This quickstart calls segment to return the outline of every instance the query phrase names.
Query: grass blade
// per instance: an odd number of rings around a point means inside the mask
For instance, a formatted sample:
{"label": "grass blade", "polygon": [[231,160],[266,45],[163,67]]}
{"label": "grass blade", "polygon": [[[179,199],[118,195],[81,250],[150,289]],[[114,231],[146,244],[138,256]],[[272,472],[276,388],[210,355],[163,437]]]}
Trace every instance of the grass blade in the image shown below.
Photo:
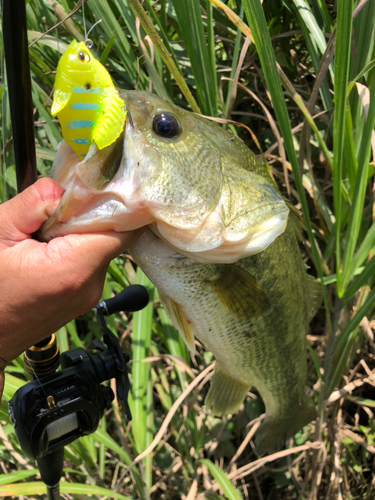
{"label": "grass blade", "polygon": [[30,469],[28,470],[22,470],[16,471],[6,474],[1,475],[0,478],[0,486],[5,486],[3,485],[11,484],[18,481],[22,481],[22,480],[39,473],[38,469]]}
{"label": "grass blade", "polygon": [[311,9],[307,1],[303,0],[293,0],[293,4],[294,3],[299,13],[311,34],[312,40],[314,41],[320,52],[322,56],[326,49],[326,42],[324,34],[311,10]]}
{"label": "grass blade", "polygon": [[232,484],[226,476],[226,474],[209,459],[203,459],[199,462],[207,468],[212,476],[217,482],[220,486],[225,496],[229,500],[242,500],[242,497],[240,493]]}
{"label": "grass blade", "polygon": [[341,230],[342,196],[343,160],[345,133],[345,111],[349,69],[350,51],[353,4],[351,0],[344,0],[338,3],[335,66],[335,110],[333,134],[334,140],[333,148],[334,160],[333,172],[334,192],[334,201],[336,224],[336,261],[337,289],[340,295],[341,289]]}
{"label": "grass blade", "polygon": [[[321,61],[322,61],[321,56],[325,52],[321,52],[325,44],[324,36],[320,29],[318,24],[305,0],[298,0],[293,3],[297,18],[302,29],[308,50],[310,56],[316,73],[318,73]],[[333,108],[333,104],[327,80],[324,76],[319,86],[319,92],[322,98],[324,108],[329,111]],[[328,61],[328,69],[333,77],[332,65]]]}
{"label": "grass blade", "polygon": [[[131,500],[130,498],[113,491],[101,487],[84,484],[61,481],[60,484],[60,492],[64,494],[87,495],[100,495],[106,499],[127,500]],[[45,495],[46,491],[46,485],[41,482],[31,482],[27,483],[21,483],[2,486],[2,491],[0,491],[0,497],[17,498],[27,495]]]}
{"label": "grass blade", "polygon": [[[375,274],[375,256],[373,256],[367,263],[366,265],[359,275],[351,284],[346,290],[343,299],[345,305],[349,299],[353,297],[355,293],[371,279]],[[353,276],[357,273],[354,271]]]}
{"label": "grass blade", "polygon": [[[132,427],[133,435],[138,452],[139,453],[146,449],[149,443],[152,430],[151,423],[153,420],[150,404],[150,363],[142,361],[150,355],[149,348],[150,348],[153,311],[153,303],[154,287],[144,273],[138,267],[137,274],[137,283],[146,287],[149,293],[150,301],[148,305],[142,310],[134,313],[132,335],[132,385],[131,383],[132,397],[129,402],[132,415]],[[144,460],[144,480],[146,484],[146,492],[150,489],[151,475],[151,460],[150,456],[146,456]]]}
{"label": "grass blade", "polygon": [[131,459],[127,452],[120,446],[116,442],[108,433],[104,428],[99,427],[93,435],[94,438],[108,449],[113,451],[123,460],[125,464],[129,465],[131,463]]}
{"label": "grass blade", "polygon": [[[343,284],[339,291],[340,296],[342,296],[353,272],[352,260],[355,248],[357,243],[363,217],[363,210],[368,179],[369,160],[371,153],[371,143],[375,122],[375,98],[371,97],[367,118],[362,133],[362,138],[357,157],[358,161],[358,170],[354,190],[352,205],[349,216],[347,235],[348,235],[345,246],[343,260]],[[369,90],[370,95],[375,96],[375,70],[373,69],[370,74],[369,81],[370,79]],[[365,238],[366,243],[369,248],[368,238]]]}
{"label": "grass blade", "polygon": [[375,304],[375,287],[370,293],[365,301],[362,306],[357,309],[355,316],[351,320],[345,327],[338,336],[336,340],[336,346],[338,347],[344,344],[346,344],[350,335],[359,325],[362,319],[370,313]]}
{"label": "grass blade", "polygon": [[240,17],[236,15],[234,11],[220,0],[208,0],[216,7],[224,12],[237,28],[239,28],[243,33],[243,34],[249,38],[251,42],[254,42],[253,36],[251,31],[249,27],[244,23]]}

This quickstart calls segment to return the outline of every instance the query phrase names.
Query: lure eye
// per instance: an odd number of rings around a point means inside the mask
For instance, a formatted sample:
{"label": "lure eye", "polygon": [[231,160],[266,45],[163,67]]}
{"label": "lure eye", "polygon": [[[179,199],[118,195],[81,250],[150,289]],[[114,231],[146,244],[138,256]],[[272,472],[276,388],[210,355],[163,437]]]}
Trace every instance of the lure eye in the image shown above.
{"label": "lure eye", "polygon": [[153,120],[153,131],[161,137],[169,138],[173,138],[177,137],[181,134],[182,130],[179,120],[171,113],[164,112],[156,115]]}
{"label": "lure eye", "polygon": [[78,53],[78,57],[80,60],[81,61],[87,63],[91,60],[91,58],[89,54],[86,52],[82,51]]}

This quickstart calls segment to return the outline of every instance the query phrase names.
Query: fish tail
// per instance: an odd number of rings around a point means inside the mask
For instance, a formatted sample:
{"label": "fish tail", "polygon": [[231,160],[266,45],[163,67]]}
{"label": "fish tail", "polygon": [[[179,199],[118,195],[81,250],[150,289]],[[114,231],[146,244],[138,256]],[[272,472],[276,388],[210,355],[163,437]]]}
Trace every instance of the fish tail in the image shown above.
{"label": "fish tail", "polygon": [[300,405],[292,417],[278,418],[267,415],[258,431],[255,439],[256,451],[259,456],[262,456],[267,453],[274,453],[284,446],[285,440],[295,435],[305,425],[315,419],[317,415],[315,407],[311,398],[305,393],[303,393]]}
{"label": "fish tail", "polygon": [[206,409],[211,409],[213,414],[219,416],[224,414],[228,414],[236,412],[243,401],[252,384],[244,384],[233,378],[222,370],[216,361],[215,371],[208,394],[207,394],[205,402]]}

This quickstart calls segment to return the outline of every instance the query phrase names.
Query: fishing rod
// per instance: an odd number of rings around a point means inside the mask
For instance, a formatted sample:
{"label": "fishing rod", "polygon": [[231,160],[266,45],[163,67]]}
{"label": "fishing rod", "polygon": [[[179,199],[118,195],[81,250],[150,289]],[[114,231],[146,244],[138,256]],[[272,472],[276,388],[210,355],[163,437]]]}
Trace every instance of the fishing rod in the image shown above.
{"label": "fishing rod", "polygon": [[36,158],[35,148],[34,127],[28,46],[26,23],[26,13],[25,0],[2,0],[2,24],[9,99],[15,161],[18,193],[22,191],[37,180]]}
{"label": "fishing rod", "polygon": [[[126,419],[130,420],[131,416],[127,401],[129,386],[126,364],[129,360],[129,355],[122,353],[118,339],[106,325],[104,317],[119,311],[138,311],[147,305],[149,298],[147,290],[142,285],[132,285],[112,299],[101,302],[94,308],[102,327],[103,339],[107,349],[99,342],[93,343],[99,354],[91,355],[81,348],[65,352],[60,357],[55,335],[49,337],[24,352],[25,368],[35,380],[26,384],[16,392],[9,402],[9,415],[14,426],[22,450],[28,457],[37,461],[42,481],[47,485],[47,500],[58,500],[60,496],[59,485],[63,470],[64,447],[79,437],[95,431],[106,409],[110,408],[114,395],[111,389],[100,384],[115,377],[117,397]],[[16,172],[17,190],[21,192],[37,180],[33,111],[27,33],[25,0],[2,0],[2,24]],[[61,361],[61,371],[56,371]]]}

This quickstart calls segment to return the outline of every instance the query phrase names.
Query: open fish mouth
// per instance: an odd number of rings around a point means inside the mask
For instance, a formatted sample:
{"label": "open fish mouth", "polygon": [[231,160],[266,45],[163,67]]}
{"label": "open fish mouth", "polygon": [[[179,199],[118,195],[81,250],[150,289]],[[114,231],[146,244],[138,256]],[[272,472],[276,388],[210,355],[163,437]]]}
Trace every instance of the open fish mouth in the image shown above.
{"label": "open fish mouth", "polygon": [[100,151],[94,143],[91,147],[87,155],[82,162],[77,155],[64,140],[59,144],[56,157],[50,175],[66,189],[55,212],[51,218],[46,221],[37,233],[37,238],[42,241],[49,241],[54,238],[72,233],[83,233],[113,230],[120,232],[135,230],[150,223],[152,218],[138,205],[136,210],[131,202],[126,203],[121,192],[121,173],[117,175],[123,162],[126,127],[133,128],[133,123],[129,112],[124,130],[115,143]]}
{"label": "open fish mouth", "polygon": [[[71,233],[82,233],[111,230],[121,232],[134,230],[149,224],[153,232],[178,252],[202,262],[233,262],[266,249],[285,229],[289,211],[284,201],[269,179],[237,164],[237,160],[231,150],[234,141],[240,141],[215,125],[146,92],[128,91],[121,94],[128,110],[124,131],[112,145],[100,150],[93,144],[83,162],[64,141],[59,145],[51,176],[65,188],[65,192],[55,213],[42,227],[36,236],[43,241]],[[179,125],[174,137],[161,137],[154,121],[163,119]],[[219,146],[215,143],[217,135],[222,135]],[[224,145],[230,149],[227,155]]]}

